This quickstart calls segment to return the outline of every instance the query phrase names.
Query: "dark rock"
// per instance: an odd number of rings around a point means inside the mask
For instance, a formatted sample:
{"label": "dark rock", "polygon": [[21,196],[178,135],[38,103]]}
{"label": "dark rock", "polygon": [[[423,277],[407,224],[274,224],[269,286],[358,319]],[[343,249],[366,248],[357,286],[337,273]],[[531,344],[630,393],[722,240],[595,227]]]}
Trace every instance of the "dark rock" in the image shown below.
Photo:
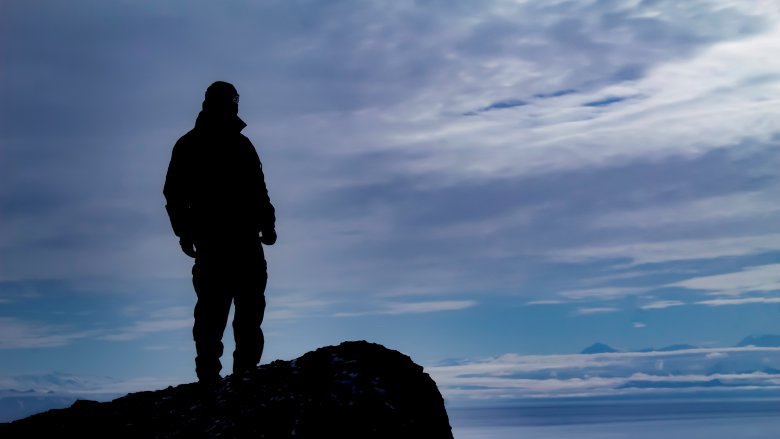
{"label": "dark rock", "polygon": [[41,434],[57,434],[61,437],[214,438],[431,438],[453,438],[443,399],[434,381],[406,355],[373,343],[354,341],[318,349],[291,361],[277,360],[241,376],[230,376],[213,386],[202,386],[197,383],[186,384],[161,390],[133,393],[109,402],[78,400],[70,408],[52,410],[10,423],[0,425],[0,438],[36,438]]}

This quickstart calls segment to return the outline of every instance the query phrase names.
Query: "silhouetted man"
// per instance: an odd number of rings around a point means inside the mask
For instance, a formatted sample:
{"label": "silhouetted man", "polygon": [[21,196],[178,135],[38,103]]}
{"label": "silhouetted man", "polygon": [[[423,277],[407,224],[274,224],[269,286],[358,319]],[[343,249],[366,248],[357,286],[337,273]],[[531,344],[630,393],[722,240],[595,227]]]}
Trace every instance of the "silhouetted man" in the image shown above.
{"label": "silhouetted man", "polygon": [[235,305],[233,327],[235,342],[233,373],[240,374],[256,367],[262,354],[264,339],[261,327],[265,306],[264,292],[267,281],[266,264],[262,244],[272,245],[276,242],[275,211],[268,194],[261,163],[253,145],[240,131],[247,125],[237,116],[239,96],[233,85],[218,80],[207,88],[201,111],[193,129],[180,138],[174,146],[163,191],[167,202],[166,207],[174,232],[179,238],[183,253],[196,259],[192,271],[197,301],[195,308],[193,333],[196,349],[196,372],[200,382],[210,384],[219,380],[223,350],[222,339],[232,301]]}

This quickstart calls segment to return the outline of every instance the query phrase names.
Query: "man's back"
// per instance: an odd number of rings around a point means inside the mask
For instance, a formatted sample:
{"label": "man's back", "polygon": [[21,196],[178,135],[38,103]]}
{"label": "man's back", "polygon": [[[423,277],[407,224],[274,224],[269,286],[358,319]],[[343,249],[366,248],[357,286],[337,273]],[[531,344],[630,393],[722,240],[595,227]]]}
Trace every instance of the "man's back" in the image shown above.
{"label": "man's back", "polygon": [[182,225],[188,232],[194,241],[211,240],[222,236],[255,237],[262,231],[273,227],[275,219],[274,209],[270,201],[264,179],[261,162],[251,142],[239,132],[243,124],[232,127],[213,127],[200,115],[195,128],[180,138],[174,147],[164,190],[169,205],[174,205],[185,211],[186,225]]}

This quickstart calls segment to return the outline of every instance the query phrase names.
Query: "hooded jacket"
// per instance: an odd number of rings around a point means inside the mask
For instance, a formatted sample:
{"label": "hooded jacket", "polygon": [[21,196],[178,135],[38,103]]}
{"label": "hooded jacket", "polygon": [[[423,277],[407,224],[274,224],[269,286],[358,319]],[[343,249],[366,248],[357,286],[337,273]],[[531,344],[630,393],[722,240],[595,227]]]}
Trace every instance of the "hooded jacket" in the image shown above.
{"label": "hooded jacket", "polygon": [[240,131],[247,125],[236,115],[226,115],[204,109],[198,116],[194,128],[179,139],[174,146],[167,173],[163,192],[167,202],[166,207],[174,233],[180,238],[190,240],[195,243],[243,240],[257,238],[259,232],[275,230],[275,210],[270,200],[266,186],[261,162],[253,145]]}

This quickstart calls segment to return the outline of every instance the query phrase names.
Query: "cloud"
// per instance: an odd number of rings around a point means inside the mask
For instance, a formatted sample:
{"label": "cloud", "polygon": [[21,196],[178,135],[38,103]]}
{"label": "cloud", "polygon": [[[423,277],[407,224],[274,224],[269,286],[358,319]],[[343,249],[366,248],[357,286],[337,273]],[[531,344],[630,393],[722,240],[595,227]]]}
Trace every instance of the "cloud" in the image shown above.
{"label": "cloud", "polygon": [[713,222],[732,221],[742,219],[754,219],[761,216],[771,216],[780,211],[780,206],[776,201],[777,195],[770,191],[752,192],[710,196],[668,204],[608,213],[594,219],[593,226],[597,227],[620,228],[654,228],[667,227],[684,224],[691,224],[700,225]]}
{"label": "cloud", "polygon": [[633,322],[632,325],[635,328],[643,328],[647,326],[645,323],[639,322]]}
{"label": "cloud", "polygon": [[274,299],[268,302],[265,315],[265,320],[293,320],[314,315],[321,315],[325,313],[330,309],[339,305],[337,301],[330,301],[315,297],[308,297],[293,293],[281,291],[274,295]]}
{"label": "cloud", "polygon": [[748,297],[750,298],[728,299],[714,299],[695,302],[696,304],[710,306],[729,306],[734,305],[757,304],[761,304],[780,303],[780,297]]}
{"label": "cloud", "polygon": [[111,341],[125,341],[134,340],[155,333],[191,329],[193,325],[192,309],[188,307],[176,306],[163,309],[150,313],[149,318],[136,321],[130,326],[122,327],[100,336],[99,339]]}
{"label": "cloud", "polygon": [[575,310],[574,315],[588,315],[595,314],[610,313],[620,311],[620,309],[613,307],[580,307]]}
{"label": "cloud", "polygon": [[705,358],[710,359],[717,359],[728,358],[728,354],[720,352],[714,352],[706,355]]}
{"label": "cloud", "polygon": [[682,301],[674,300],[665,300],[661,301],[658,301],[646,304],[639,307],[644,310],[657,309],[664,309],[670,307],[681,306],[686,304]]}
{"label": "cloud", "polygon": [[561,304],[566,303],[566,302],[559,300],[534,300],[524,303],[527,305],[544,305]]}
{"label": "cloud", "polygon": [[647,291],[647,288],[617,287],[606,287],[602,288],[594,288],[590,289],[566,291],[558,293],[561,296],[571,299],[588,299],[609,300],[631,295],[639,294]]}
{"label": "cloud", "polygon": [[704,259],[713,259],[725,257],[747,256],[775,251],[780,251],[780,234],[768,234],[766,235],[703,239],[686,239],[661,242],[641,242],[604,246],[598,246],[574,248],[555,251],[550,253],[550,257],[554,260],[570,262],[583,262],[620,259],[629,259],[632,265]]}
{"label": "cloud", "polygon": [[693,278],[668,285],[688,289],[709,291],[711,294],[737,296],[752,292],[767,292],[780,290],[780,263],[759,266],[747,267],[740,271],[736,272]]}
{"label": "cloud", "polygon": [[0,305],[10,304],[23,302],[28,300],[40,298],[42,295],[36,288],[28,284],[22,283],[5,283],[0,281]]}
{"label": "cloud", "polygon": [[100,334],[94,330],[76,330],[70,326],[36,322],[7,317],[0,317],[0,349],[19,349],[48,348],[68,345],[75,341]]}
{"label": "cloud", "polygon": [[460,310],[476,306],[478,302],[471,300],[461,300],[457,301],[440,301],[420,302],[400,303],[390,304],[385,312],[389,314],[425,313],[431,312],[446,311]]}
{"label": "cloud", "polygon": [[614,281],[619,281],[654,276],[674,274],[682,274],[688,272],[696,272],[691,270],[680,268],[675,269],[655,270],[645,269],[641,270],[622,272],[606,275],[601,275],[588,278],[583,280],[582,283],[587,285],[610,283]]}
{"label": "cloud", "polygon": [[[403,129],[396,137],[399,146],[442,145],[449,155],[440,158],[437,147],[428,150],[431,154],[415,167],[422,173],[459,173],[452,178],[523,175],[556,170],[612,166],[634,160],[655,160],[670,156],[698,156],[708,151],[728,146],[750,138],[768,140],[774,132],[773,128],[756,120],[753,115],[766,112],[778,115],[777,104],[740,96],[772,96],[780,81],[780,62],[768,65],[753,55],[770,51],[776,47],[777,29],[758,36],[715,44],[690,58],[659,63],[640,78],[629,81],[605,84],[598,90],[560,98],[558,105],[537,108],[531,105],[520,107],[507,116],[504,112],[487,112],[488,118],[458,122],[443,120],[412,132]],[[584,107],[574,101],[595,97],[594,102],[602,102],[604,94],[643,96],[637,99],[606,107]],[[521,65],[514,66],[508,59],[503,67],[522,71],[529,68]],[[626,139],[643,139],[626,148]],[[471,147],[477,137],[481,146],[478,151]],[[767,77],[765,81],[752,81],[757,76]],[[681,117],[685,118],[686,124],[678,123]]]}
{"label": "cloud", "polygon": [[333,315],[336,317],[346,317],[370,315],[381,314],[389,315],[410,314],[450,311],[455,311],[470,308],[476,306],[478,302],[471,300],[452,300],[448,301],[437,301],[415,302],[393,303],[386,303],[379,309],[374,311],[358,312],[340,312]]}

